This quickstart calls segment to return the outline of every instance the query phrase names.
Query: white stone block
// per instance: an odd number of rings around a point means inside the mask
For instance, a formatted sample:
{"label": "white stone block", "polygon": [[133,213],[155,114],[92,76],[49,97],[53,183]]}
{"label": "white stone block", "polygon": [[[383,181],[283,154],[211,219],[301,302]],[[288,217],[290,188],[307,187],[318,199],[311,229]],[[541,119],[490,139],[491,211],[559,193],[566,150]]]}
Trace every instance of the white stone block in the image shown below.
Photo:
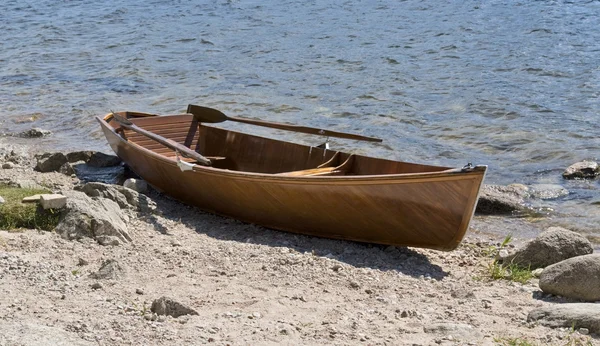
{"label": "white stone block", "polygon": [[67,197],[59,194],[42,194],[40,198],[40,203],[43,209],[59,209],[65,206],[67,201]]}
{"label": "white stone block", "polygon": [[22,199],[22,203],[37,203],[40,199],[41,195],[40,194],[36,194],[36,195],[29,196]]}

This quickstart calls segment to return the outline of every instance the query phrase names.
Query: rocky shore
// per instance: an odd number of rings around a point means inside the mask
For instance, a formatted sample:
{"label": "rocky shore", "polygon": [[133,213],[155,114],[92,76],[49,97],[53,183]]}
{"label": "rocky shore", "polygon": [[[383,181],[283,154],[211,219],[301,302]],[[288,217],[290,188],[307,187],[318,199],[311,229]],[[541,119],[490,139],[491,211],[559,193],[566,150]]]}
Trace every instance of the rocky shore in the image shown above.
{"label": "rocky shore", "polygon": [[[0,184],[24,188],[39,187],[66,198],[64,206],[56,209],[61,218],[53,232],[30,229],[0,230],[0,345],[187,345],[204,344],[227,345],[331,344],[398,345],[600,345],[600,255],[594,253],[592,244],[579,234],[560,228],[550,228],[531,241],[515,240],[505,245],[502,235],[511,232],[483,233],[472,230],[457,250],[450,252],[380,246],[294,235],[208,214],[173,200],[133,179],[122,185],[128,173],[115,156],[92,152],[33,154],[25,147],[15,147],[0,141]],[[522,201],[535,192],[517,185],[508,187],[485,187],[478,213],[503,214],[527,210]],[[517,264],[533,276],[521,281],[514,279]],[[544,193],[562,193],[556,189],[546,188]]]}

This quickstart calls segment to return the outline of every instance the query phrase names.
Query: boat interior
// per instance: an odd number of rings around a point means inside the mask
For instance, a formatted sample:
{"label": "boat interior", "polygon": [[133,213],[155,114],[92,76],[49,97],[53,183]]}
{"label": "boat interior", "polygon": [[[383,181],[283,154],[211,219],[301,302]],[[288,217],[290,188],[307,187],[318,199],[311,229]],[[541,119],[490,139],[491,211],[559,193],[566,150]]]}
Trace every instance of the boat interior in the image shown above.
{"label": "boat interior", "polygon": [[[444,171],[451,168],[401,162],[356,155],[318,147],[309,146],[232,131],[200,123],[190,114],[183,114],[164,116],[150,116],[144,113],[123,112],[119,114],[140,128],[181,144],[211,160],[211,166],[215,168],[245,172],[249,172],[299,177],[304,176],[377,175],[434,172]],[[144,135],[129,129],[122,128],[118,122],[108,118],[110,124],[121,137],[167,158],[177,160],[177,155],[174,150]],[[180,158],[194,164],[194,159]]]}

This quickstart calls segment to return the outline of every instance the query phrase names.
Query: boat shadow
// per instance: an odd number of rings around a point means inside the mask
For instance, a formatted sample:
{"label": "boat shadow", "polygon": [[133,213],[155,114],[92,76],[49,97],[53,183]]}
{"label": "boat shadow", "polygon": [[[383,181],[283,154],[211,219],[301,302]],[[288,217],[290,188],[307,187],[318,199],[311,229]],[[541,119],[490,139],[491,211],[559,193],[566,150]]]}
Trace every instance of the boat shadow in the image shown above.
{"label": "boat shadow", "polygon": [[[333,259],[360,268],[367,268],[395,272],[413,277],[424,277],[436,280],[441,280],[449,274],[439,266],[432,263],[427,256],[410,248],[362,243],[352,241],[328,239],[279,231],[229,218],[207,213],[197,208],[186,205],[162,195],[152,197],[157,203],[159,212],[163,217],[182,224],[198,233],[215,239],[260,245],[276,248],[288,248],[291,253],[295,252]],[[164,234],[169,234],[159,222],[152,222],[157,232]]]}

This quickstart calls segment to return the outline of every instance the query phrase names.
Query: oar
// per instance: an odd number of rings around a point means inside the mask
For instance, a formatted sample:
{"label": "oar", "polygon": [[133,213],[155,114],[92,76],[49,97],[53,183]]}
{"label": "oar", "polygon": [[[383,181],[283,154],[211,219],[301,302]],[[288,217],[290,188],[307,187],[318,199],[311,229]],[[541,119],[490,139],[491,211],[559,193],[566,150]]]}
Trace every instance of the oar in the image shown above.
{"label": "oar", "polygon": [[188,106],[187,113],[193,114],[196,119],[201,122],[212,123],[217,123],[227,121],[233,121],[272,128],[324,136],[376,142],[382,142],[382,139],[346,133],[308,127],[256,120],[236,117],[231,117],[226,115],[220,111],[212,108],[190,104]]}
{"label": "oar", "polygon": [[128,129],[141,134],[158,142],[178,152],[183,156],[194,159],[195,160],[202,165],[207,166],[211,166],[211,161],[198,153],[172,140],[168,139],[156,134],[141,128],[136,125],[129,120],[119,115],[112,113],[114,119],[119,123],[121,127]]}

